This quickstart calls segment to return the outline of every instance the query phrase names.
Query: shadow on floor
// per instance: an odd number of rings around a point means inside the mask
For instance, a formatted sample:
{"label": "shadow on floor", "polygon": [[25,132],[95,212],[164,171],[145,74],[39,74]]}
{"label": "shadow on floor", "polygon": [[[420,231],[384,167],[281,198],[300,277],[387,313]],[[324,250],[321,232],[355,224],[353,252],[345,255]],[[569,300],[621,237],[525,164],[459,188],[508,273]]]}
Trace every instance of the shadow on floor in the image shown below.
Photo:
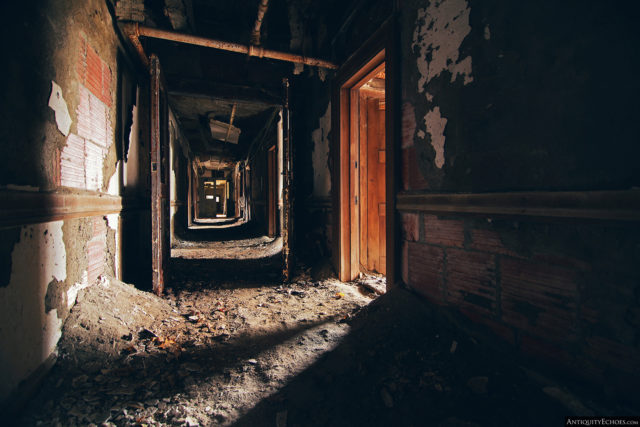
{"label": "shadow on floor", "polygon": [[405,290],[394,290],[381,297],[359,313],[352,321],[353,329],[335,350],[327,354],[275,394],[257,405],[233,425],[242,426],[431,426],[483,426],[564,425],[564,417],[569,414],[566,408],[551,398],[505,355],[501,356],[436,324],[425,305]]}

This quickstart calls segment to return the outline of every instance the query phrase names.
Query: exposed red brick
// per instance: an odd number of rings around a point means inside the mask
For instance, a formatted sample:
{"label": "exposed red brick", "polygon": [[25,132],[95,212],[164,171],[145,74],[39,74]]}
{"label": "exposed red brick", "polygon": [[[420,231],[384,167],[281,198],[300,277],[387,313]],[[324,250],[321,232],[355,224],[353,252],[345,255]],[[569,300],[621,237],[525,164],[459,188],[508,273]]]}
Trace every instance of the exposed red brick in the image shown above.
{"label": "exposed red brick", "polygon": [[403,104],[402,111],[402,141],[401,146],[403,149],[412,146],[414,143],[414,135],[416,126],[415,115],[415,109],[411,103],[407,102]]}
{"label": "exposed red brick", "polygon": [[106,231],[106,226],[104,218],[100,216],[95,216],[97,217],[93,217],[93,236],[95,237],[99,237],[104,236],[104,235]]}
{"label": "exposed red brick", "polygon": [[112,80],[111,71],[108,65],[102,60],[98,54],[88,43],[85,36],[81,34],[80,41],[80,46],[78,60],[76,65],[76,69],[80,82],[99,99],[110,108],[112,102],[111,97],[111,86]]}
{"label": "exposed red brick", "polygon": [[402,243],[401,265],[401,269],[402,279],[404,284],[409,284],[409,271],[408,246],[408,242],[404,241]]}
{"label": "exposed red brick", "polygon": [[87,244],[86,248],[87,254],[87,263],[88,283],[94,283],[100,275],[104,273],[106,249],[106,225],[103,217],[98,216],[92,218],[92,231],[93,237]]}
{"label": "exposed red brick", "polygon": [[447,283],[445,296],[447,303],[490,315],[496,311],[496,281],[495,256],[490,254],[451,249],[447,251]]}
{"label": "exposed red brick", "polygon": [[418,214],[414,213],[403,213],[399,216],[401,217],[402,231],[402,236],[404,240],[411,241],[419,241],[419,218]]}
{"label": "exposed red brick", "polygon": [[462,248],[464,244],[464,222],[459,220],[443,220],[434,215],[424,215],[425,237],[425,241],[435,244]]}
{"label": "exposed red brick", "polygon": [[584,270],[586,271],[591,270],[591,265],[584,261],[571,257],[555,255],[547,254],[537,254],[532,258],[537,262],[578,270]]}
{"label": "exposed red brick", "polygon": [[518,256],[514,252],[504,246],[500,238],[499,234],[492,230],[480,229],[471,229],[471,236],[470,247],[477,250],[499,254],[514,256]]}
{"label": "exposed red brick", "polygon": [[402,166],[408,168],[408,176],[409,188],[407,189],[414,190],[421,190],[428,189],[428,184],[418,166],[418,155],[417,157],[415,146],[412,146],[406,149],[407,155],[406,164]]}
{"label": "exposed red brick", "polygon": [[570,341],[576,339],[576,300],[577,288],[574,271],[562,268],[520,259],[503,258],[501,262],[502,304],[502,318],[504,322],[526,331],[535,336],[551,341]]}
{"label": "exposed red brick", "polygon": [[514,330],[510,327],[502,323],[496,321],[484,314],[482,314],[475,310],[464,307],[460,307],[460,312],[474,322],[474,323],[483,325],[489,328],[494,334],[512,345],[515,345],[515,339]]}
{"label": "exposed red brick", "polygon": [[640,374],[640,350],[630,345],[626,345],[603,337],[594,336],[586,339],[587,345],[586,353],[598,361],[603,362],[615,369],[634,374]]}
{"label": "exposed red brick", "polygon": [[409,149],[402,149],[401,162],[401,172],[402,190],[409,190],[410,183],[409,180]]}
{"label": "exposed red brick", "polygon": [[567,351],[556,344],[549,343],[527,335],[522,335],[520,342],[520,349],[522,353],[541,359],[558,363],[567,366],[571,366],[575,360]]}
{"label": "exposed red brick", "polygon": [[435,303],[440,304],[444,303],[442,295],[443,289],[443,277],[444,251],[440,248],[423,244],[410,242],[408,245],[408,272],[409,286]]}

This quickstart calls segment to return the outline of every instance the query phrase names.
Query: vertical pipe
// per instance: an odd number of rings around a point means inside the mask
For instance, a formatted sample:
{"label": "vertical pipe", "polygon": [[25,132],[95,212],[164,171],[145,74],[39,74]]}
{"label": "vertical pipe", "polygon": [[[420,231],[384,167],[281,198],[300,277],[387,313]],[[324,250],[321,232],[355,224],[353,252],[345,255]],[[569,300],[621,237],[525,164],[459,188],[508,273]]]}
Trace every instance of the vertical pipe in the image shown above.
{"label": "vertical pipe", "polygon": [[279,113],[279,118],[277,126],[277,193],[279,216],[279,224],[280,232],[282,232],[284,218],[283,203],[283,138],[284,140],[283,131],[283,112],[281,107]]}
{"label": "vertical pipe", "polygon": [[251,36],[251,44],[256,46],[260,45],[261,31],[261,27],[263,20],[263,18],[267,10],[269,0],[261,0],[258,8],[258,12],[257,16]]}

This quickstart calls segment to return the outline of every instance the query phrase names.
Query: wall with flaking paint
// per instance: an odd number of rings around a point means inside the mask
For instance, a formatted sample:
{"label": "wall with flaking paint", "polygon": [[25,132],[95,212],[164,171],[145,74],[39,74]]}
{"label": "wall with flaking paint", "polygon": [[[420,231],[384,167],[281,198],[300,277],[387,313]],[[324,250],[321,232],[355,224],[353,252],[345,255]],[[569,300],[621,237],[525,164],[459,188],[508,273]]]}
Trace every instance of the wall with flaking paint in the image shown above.
{"label": "wall with flaking paint", "polygon": [[[146,152],[138,147],[138,127],[132,127],[132,141],[129,145],[129,168],[123,169],[123,155],[118,153],[115,131],[117,120],[118,44],[106,3],[100,0],[76,1],[62,3],[42,1],[11,5],[12,20],[2,28],[10,34],[21,34],[22,43],[9,43],[4,54],[5,65],[0,69],[0,88],[11,103],[2,102],[0,117],[0,190],[15,192],[35,192],[44,198],[53,193],[76,195],[106,194],[120,197],[125,173],[130,181],[140,182],[139,164]],[[101,275],[119,275],[122,267],[122,232],[120,214],[112,214],[22,225],[3,224],[0,245],[0,378],[0,404],[12,404],[7,398],[19,396],[22,385],[40,375],[39,367],[54,355],[62,324],[73,306],[79,290],[95,283]],[[9,212],[22,206],[2,206]],[[132,234],[131,238],[140,238],[138,232]]]}
{"label": "wall with flaking paint", "polygon": [[[400,9],[401,39],[401,193],[470,193],[551,190],[626,190],[639,187],[637,128],[639,82],[634,75],[640,64],[640,53],[630,46],[640,38],[637,22],[638,6],[628,4],[623,7],[597,2],[531,2],[447,0],[404,0]],[[639,297],[640,227],[634,222],[566,220],[562,224],[542,219],[496,218],[488,216],[436,215],[415,210],[400,211],[401,235],[400,270],[403,283],[472,331],[483,331],[516,348],[522,357],[543,362],[544,367],[594,383],[627,400],[640,375]]]}

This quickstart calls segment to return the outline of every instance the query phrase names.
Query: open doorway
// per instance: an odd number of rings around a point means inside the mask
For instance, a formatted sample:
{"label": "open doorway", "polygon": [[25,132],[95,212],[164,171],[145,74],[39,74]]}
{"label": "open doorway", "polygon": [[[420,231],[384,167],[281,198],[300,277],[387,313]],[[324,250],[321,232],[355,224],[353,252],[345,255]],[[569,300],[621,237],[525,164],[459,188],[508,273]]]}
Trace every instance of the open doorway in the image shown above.
{"label": "open doorway", "polygon": [[334,164],[332,187],[338,190],[334,192],[334,263],[340,279],[344,281],[356,280],[364,274],[375,274],[386,278],[387,287],[396,280],[395,263],[395,221],[393,196],[395,192],[394,168],[395,112],[393,108],[392,72],[394,68],[392,58],[392,40],[390,28],[384,27],[377,33],[340,68],[335,80],[332,104],[332,120],[336,137],[333,144]]}

